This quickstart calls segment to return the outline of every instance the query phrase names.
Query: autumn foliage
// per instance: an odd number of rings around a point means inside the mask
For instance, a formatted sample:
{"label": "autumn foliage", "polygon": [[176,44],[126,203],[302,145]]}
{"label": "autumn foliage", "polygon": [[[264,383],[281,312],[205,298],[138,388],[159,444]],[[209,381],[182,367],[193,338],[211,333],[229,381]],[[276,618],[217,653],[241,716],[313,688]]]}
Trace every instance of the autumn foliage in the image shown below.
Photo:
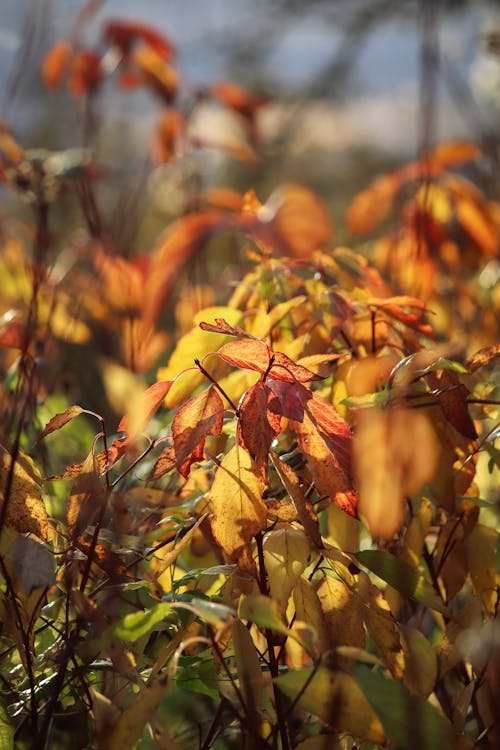
{"label": "autumn foliage", "polygon": [[[355,197],[336,236],[350,237],[352,247],[337,244],[328,206],[306,186],[287,184],[265,197],[216,185],[194,197],[145,251],[124,254],[98,221],[97,183],[108,178],[89,151],[43,152],[26,148],[2,125],[0,144],[3,189],[19,193],[32,207],[28,232],[4,219],[0,257],[0,362],[2,366],[0,448],[0,735],[2,748],[299,748],[494,748],[500,740],[498,449],[498,264],[500,205],[481,190],[473,176],[481,149],[469,142],[445,143],[421,154],[419,160],[379,177]],[[259,115],[267,99],[226,80],[190,90],[177,69],[175,42],[141,21],[106,20],[99,41],[89,47],[81,33],[93,12],[87,3],[72,34],[47,50],[40,72],[48,93],[65,86],[90,111],[106,85],[148,90],[160,108],[150,153],[152,164],[173,163],[194,150],[213,149],[248,166],[259,162]],[[231,293],[186,282],[182,273],[230,234],[241,246],[241,274]],[[51,215],[63,194],[76,196],[84,238],[82,247],[52,245]],[[196,106],[209,100],[226,110],[239,127],[215,141],[191,128]],[[369,253],[355,248],[360,237]]]}

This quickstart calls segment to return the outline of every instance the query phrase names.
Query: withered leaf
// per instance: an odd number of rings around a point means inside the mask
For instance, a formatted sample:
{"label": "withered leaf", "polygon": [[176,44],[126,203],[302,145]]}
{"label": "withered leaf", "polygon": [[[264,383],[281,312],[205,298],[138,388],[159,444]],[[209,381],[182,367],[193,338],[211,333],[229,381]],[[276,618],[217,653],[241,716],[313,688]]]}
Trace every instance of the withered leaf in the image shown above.
{"label": "withered leaf", "polygon": [[209,493],[209,500],[213,515],[211,522],[212,531],[215,539],[230,560],[251,573],[255,572],[255,565],[251,555],[251,541],[253,536],[266,527],[267,515],[266,505],[262,499],[262,483],[257,475],[252,457],[241,447],[236,444],[224,457],[217,469],[213,483]]}
{"label": "withered leaf", "polygon": [[469,357],[466,363],[466,367],[471,374],[480,368],[487,365],[492,361],[500,357],[500,343],[482,348]]}
{"label": "withered leaf", "polygon": [[203,452],[206,436],[211,435],[220,435],[223,423],[224,407],[221,397],[212,384],[207,390],[191,398],[177,410],[172,422],[172,433],[177,467],[182,476],[187,477],[192,463],[203,458]]}
{"label": "withered leaf", "polygon": [[69,534],[74,541],[80,537],[87,526],[94,523],[101,508],[104,496],[104,488],[99,479],[97,461],[92,451],[84,461],[81,471],[73,483],[70,494],[67,511],[67,521]]}
{"label": "withered leaf", "polygon": [[323,548],[323,544],[319,527],[318,518],[313,509],[311,502],[305,495],[300,485],[299,479],[293,469],[283,461],[275,454],[271,452],[271,458],[278,474],[284,486],[294,505],[298,518],[301,523],[308,538],[319,548]]}
{"label": "withered leaf", "polygon": [[39,486],[23,460],[26,456],[20,453],[14,465],[7,506],[4,510],[5,493],[11,468],[12,460],[11,456],[7,450],[0,446],[0,511],[3,515],[5,525],[22,533],[33,533],[45,542],[48,537],[48,516]]}
{"label": "withered leaf", "polygon": [[83,409],[77,405],[73,405],[62,412],[57,414],[51,418],[40,435],[39,440],[45,437],[49,434],[61,428],[75,417],[82,413]]}
{"label": "withered leaf", "polygon": [[173,469],[176,463],[176,459],[174,447],[173,445],[167,445],[161,453],[149,475],[149,480],[155,480],[159,479]]}
{"label": "withered leaf", "polygon": [[6,555],[15,568],[16,577],[22,585],[26,596],[29,596],[33,589],[40,587],[51,587],[55,582],[54,559],[47,546],[31,538],[20,536],[14,540]]}
{"label": "withered leaf", "polygon": [[252,336],[239,326],[232,326],[223,318],[215,318],[215,323],[213,324],[202,321],[199,325],[202,330],[209,331],[226,335],[237,336],[254,339],[255,337]]}
{"label": "withered leaf", "polygon": [[468,410],[467,396],[469,392],[467,388],[461,383],[457,374],[451,371],[445,370],[439,373],[429,373],[428,378],[429,382],[434,390],[444,415],[450,424],[463,435],[473,440],[477,438],[477,432]]}
{"label": "withered leaf", "polygon": [[271,390],[263,381],[259,380],[250,388],[245,393],[239,407],[239,416],[237,430],[237,442],[244,447],[255,461],[257,470],[262,480],[266,485],[269,477],[268,464],[268,455],[271,444],[281,430],[281,422],[280,403]]}

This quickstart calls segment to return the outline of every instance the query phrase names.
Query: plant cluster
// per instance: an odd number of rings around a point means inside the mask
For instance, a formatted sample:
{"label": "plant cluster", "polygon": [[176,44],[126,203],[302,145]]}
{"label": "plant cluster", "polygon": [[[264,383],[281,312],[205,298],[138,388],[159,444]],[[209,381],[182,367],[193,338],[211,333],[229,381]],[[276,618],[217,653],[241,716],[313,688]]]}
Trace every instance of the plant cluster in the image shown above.
{"label": "plant cluster", "polygon": [[[0,739],[3,748],[269,748],[315,750],[330,748],[494,748],[500,740],[499,554],[498,473],[498,386],[493,378],[498,357],[498,237],[500,207],[477,186],[482,153],[471,143],[443,143],[400,170],[380,177],[353,200],[346,218],[352,240],[371,235],[368,254],[336,245],[327,208],[315,193],[299,185],[283,185],[266,200],[218,187],[199,195],[169,224],[149,253],[124,256],[101,227],[96,179],[107,179],[86,151],[48,152],[22,148],[5,126],[0,134],[3,181],[30,202],[34,219],[23,224],[4,218],[0,259],[0,361],[2,366],[0,448]],[[45,58],[41,75],[48,89],[67,83],[92,122],[95,101],[108,78],[149,88],[161,101],[160,127],[154,138],[153,159],[182,160],[187,150],[215,147],[193,135],[189,124],[200,98],[215,97],[237,120],[239,137],[214,144],[232,157],[254,162],[258,140],[258,111],[264,100],[226,82],[184,92],[171,41],[143,23],[107,21],[101,47],[85,47],[79,35],[93,7],[87,4],[71,39],[56,43]],[[215,304],[216,291],[187,286],[176,306],[174,330],[167,330],[164,312],[183,267],[228,232],[239,237],[247,267],[225,304]],[[49,224],[54,206],[68,192],[77,196],[86,225],[81,239],[54,247]],[[89,396],[84,370],[97,371],[107,402],[101,415]]]}

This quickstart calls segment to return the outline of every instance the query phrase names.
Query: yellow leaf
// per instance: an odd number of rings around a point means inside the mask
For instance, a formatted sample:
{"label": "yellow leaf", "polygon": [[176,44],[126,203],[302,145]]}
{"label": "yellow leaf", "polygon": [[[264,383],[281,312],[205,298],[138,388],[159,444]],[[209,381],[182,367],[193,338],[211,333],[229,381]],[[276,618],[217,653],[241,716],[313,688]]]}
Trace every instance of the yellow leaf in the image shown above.
{"label": "yellow leaf", "polygon": [[326,575],[317,590],[318,597],[319,597],[329,631],[330,648],[346,645],[349,646],[364,647],[365,641],[365,635],[362,616],[358,602],[348,587],[344,583]]}
{"label": "yellow leaf", "polygon": [[11,457],[8,451],[0,446],[0,512],[3,516],[5,526],[21,533],[33,533],[46,542],[48,535],[48,516],[36,477],[38,472],[34,473],[31,466],[29,457],[20,452],[13,468],[7,507],[4,509],[5,493],[11,470]]}
{"label": "yellow leaf", "polygon": [[316,658],[320,658],[322,654],[330,648],[330,642],[329,633],[319,597],[310,581],[301,575],[298,580],[296,585],[293,590],[293,598],[296,614],[298,620],[306,621],[315,631],[317,636],[316,641],[312,643],[312,655]]}
{"label": "yellow leaf", "polygon": [[231,561],[236,562],[244,569],[254,572],[254,565],[250,548],[252,537],[266,527],[267,515],[266,506],[262,499],[262,485],[256,473],[254,463],[248,453],[236,444],[224,457],[217,469],[209,495],[209,499],[213,514],[211,521],[212,531],[217,542]]}
{"label": "yellow leaf", "polygon": [[422,695],[426,697],[433,691],[437,676],[437,663],[435,650],[429,640],[418,629],[405,625],[400,625],[400,632],[406,660],[404,682],[411,693]]}
{"label": "yellow leaf", "polygon": [[[157,375],[158,380],[172,380],[185,369],[195,367],[194,362],[195,358],[202,360],[204,356],[219,349],[228,340],[227,336],[203,330],[198,326],[200,322],[216,323],[216,318],[223,318],[231,325],[237,325],[241,320],[241,312],[230,307],[212,307],[201,311],[195,316],[193,329],[180,338],[170,358],[168,365],[159,369]],[[193,369],[174,382],[166,399],[166,407],[170,408],[181,402],[190,396],[198,385],[204,381],[204,377],[197,369]]]}
{"label": "yellow leaf", "polygon": [[283,528],[269,532],[266,536],[263,547],[265,566],[267,574],[271,597],[279,603],[283,614],[285,613],[289,597],[297,582],[307,565],[311,549],[310,543],[303,531],[289,528]]}

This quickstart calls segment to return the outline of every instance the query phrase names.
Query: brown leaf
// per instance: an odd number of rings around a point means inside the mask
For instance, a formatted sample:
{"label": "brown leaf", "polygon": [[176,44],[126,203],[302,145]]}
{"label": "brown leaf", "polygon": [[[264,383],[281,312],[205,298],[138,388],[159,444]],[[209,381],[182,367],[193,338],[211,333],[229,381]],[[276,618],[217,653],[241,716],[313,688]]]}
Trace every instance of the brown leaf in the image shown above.
{"label": "brown leaf", "polygon": [[266,384],[260,380],[245,392],[239,407],[239,414],[237,430],[237,442],[243,446],[254,460],[258,473],[264,484],[268,484],[269,476],[268,463],[269,451],[271,444],[281,430],[281,423],[280,402]]}
{"label": "brown leaf", "polygon": [[75,417],[82,413],[83,409],[79,405],[74,405],[69,407],[64,411],[55,415],[55,416],[51,418],[40,435],[39,440],[45,437],[49,434],[61,428]]}
{"label": "brown leaf", "polygon": [[478,369],[489,364],[492,361],[500,357],[500,343],[481,348],[469,357],[465,364],[469,372],[472,373]]}
{"label": "brown leaf", "polygon": [[432,388],[437,391],[435,395],[439,402],[445,417],[455,429],[463,435],[473,440],[477,438],[477,433],[472,419],[469,413],[467,398],[469,392],[467,388],[461,383],[457,374],[451,371],[444,370],[440,373],[430,373],[427,377]]}
{"label": "brown leaf", "polygon": [[234,366],[244,369],[254,370],[277,380],[289,382],[308,382],[314,380],[321,380],[322,378],[306,368],[299,365],[282,352],[273,352],[264,341],[253,340],[233,341],[224,344],[217,352],[218,356]]}
{"label": "brown leaf", "polygon": [[244,329],[239,326],[232,326],[223,318],[215,318],[215,324],[213,324],[201,321],[199,325],[202,330],[234,336],[254,339],[256,338],[247,333]]}
{"label": "brown leaf", "polygon": [[386,218],[393,204],[394,199],[401,183],[397,173],[383,175],[376,179],[369,188],[357,194],[347,211],[347,221],[350,232],[355,236],[370,233]]}
{"label": "brown leaf", "polygon": [[100,511],[104,495],[104,489],[99,479],[96,457],[91,452],[85,460],[81,471],[71,487],[66,516],[69,534],[74,541],[82,535],[86,527],[94,523]]}
{"label": "brown leaf", "polygon": [[256,473],[254,463],[250,456],[242,447],[235,445],[224,457],[217,469],[213,483],[209,493],[209,500],[213,514],[211,521],[212,531],[215,539],[230,560],[237,563],[242,569],[255,574],[255,565],[251,553],[251,542],[254,535],[266,527],[267,517],[267,510],[262,498],[262,484]]}
{"label": "brown leaf", "polygon": [[[0,512],[3,516],[5,526],[21,533],[31,533],[43,540],[47,540],[49,527],[47,513],[38,483],[29,469],[29,458],[20,452],[11,471],[12,460],[9,452],[0,446]],[[7,509],[4,509],[5,491],[12,470]]]}
{"label": "brown leaf", "polygon": [[173,469],[176,464],[175,450],[173,445],[168,445],[162,452],[156,462],[149,476],[149,480],[157,480]]}
{"label": "brown leaf", "polygon": [[14,321],[12,321],[4,327],[0,334],[0,348],[14,348],[22,350],[20,351],[25,351],[29,341],[28,332],[25,325]]}
{"label": "brown leaf", "polygon": [[177,410],[172,422],[172,433],[177,467],[182,476],[187,477],[191,464],[202,459],[205,440],[208,435],[220,435],[223,423],[224,407],[221,397],[212,384],[208,389],[190,399]]}
{"label": "brown leaf", "polygon": [[270,455],[277,472],[289,496],[292,501],[298,518],[303,527],[306,534],[311,541],[320,549],[324,547],[319,528],[319,521],[310,501],[305,495],[300,485],[300,481],[293,469],[278,457],[275,453],[271,452]]}
{"label": "brown leaf", "polygon": [[[425,314],[427,309],[423,301],[414,297],[403,295],[385,299],[371,298],[367,300],[367,305],[378,308],[405,325],[421,333],[429,338],[435,339],[435,335],[430,324],[425,319]],[[408,310],[403,309],[408,307]]]}

